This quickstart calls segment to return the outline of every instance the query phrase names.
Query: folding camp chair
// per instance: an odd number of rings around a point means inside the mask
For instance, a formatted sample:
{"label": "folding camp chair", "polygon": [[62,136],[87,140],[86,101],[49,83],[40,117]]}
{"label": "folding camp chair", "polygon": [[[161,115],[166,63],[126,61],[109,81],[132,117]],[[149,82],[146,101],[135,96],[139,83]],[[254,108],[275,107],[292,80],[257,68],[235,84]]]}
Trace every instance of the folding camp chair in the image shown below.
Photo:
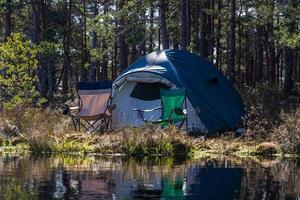
{"label": "folding camp chair", "polygon": [[79,107],[68,107],[64,110],[64,114],[71,115],[75,130],[80,130],[80,125],[88,131],[93,132],[99,130],[103,131],[108,129],[111,118],[112,112],[116,105],[109,104],[110,102],[112,82],[110,81],[103,81],[99,82],[78,82],[77,86],[77,90],[79,98]]}
{"label": "folding camp chair", "polygon": [[[179,122],[179,128],[181,128],[185,121],[187,127],[187,115],[185,90],[181,88],[176,88],[178,89],[161,89],[160,91],[161,105],[162,106],[151,109],[144,110],[138,109],[133,109],[133,110],[138,112],[138,116],[145,122],[156,123],[158,123],[163,127],[169,124],[178,124]],[[155,121],[150,121],[145,118],[144,115],[145,112],[151,112],[159,109],[163,110],[162,111],[162,115],[160,119]],[[182,108],[185,107],[184,109]]]}

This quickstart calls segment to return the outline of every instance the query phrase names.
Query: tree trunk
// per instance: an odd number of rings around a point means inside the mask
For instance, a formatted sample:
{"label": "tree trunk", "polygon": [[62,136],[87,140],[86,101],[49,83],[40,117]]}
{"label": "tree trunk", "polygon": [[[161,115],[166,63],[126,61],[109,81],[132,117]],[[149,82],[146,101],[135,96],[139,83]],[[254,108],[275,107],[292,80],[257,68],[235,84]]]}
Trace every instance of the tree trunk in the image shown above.
{"label": "tree trunk", "polygon": [[[96,62],[95,58],[92,58],[92,59],[89,72],[89,80],[93,82],[95,81],[95,68]],[[97,35],[95,30],[93,30],[92,33],[92,43],[91,47],[92,49],[96,49],[97,43]],[[94,19],[97,17],[98,13],[98,5],[97,1],[94,1],[94,11],[93,15]]]}
{"label": "tree trunk", "polygon": [[150,25],[149,27],[150,31],[149,42],[149,47],[148,51],[151,52],[153,51],[154,44],[153,39],[153,32],[154,34],[153,28],[153,24],[154,12],[154,8],[153,1],[150,1],[150,23],[149,21]]}
{"label": "tree trunk", "polygon": [[266,36],[265,39],[267,43],[266,52],[268,52],[267,63],[267,78],[268,82],[272,85],[275,84],[275,79],[276,73],[275,75],[276,70],[275,55],[276,57],[275,48],[275,44],[272,38],[268,37],[274,32],[273,21],[273,16],[274,12],[275,0],[271,0],[272,12],[272,19],[271,21],[267,23],[267,29],[265,33]]}
{"label": "tree trunk", "polygon": [[252,82],[252,76],[251,69],[253,65],[252,64],[252,58],[251,47],[250,42],[251,42],[248,30],[247,31],[247,27],[245,27],[244,32],[244,37],[245,43],[243,49],[244,54],[245,72],[245,81],[249,86]]}
{"label": "tree trunk", "polygon": [[85,0],[83,0],[83,14],[81,22],[82,26],[81,37],[81,71],[81,76],[80,80],[82,81],[86,81],[88,80],[88,76],[87,71],[85,67],[85,66],[87,62],[87,39],[86,34],[87,30],[86,23],[86,4]]}
{"label": "tree trunk", "polygon": [[[31,37],[31,41],[36,44],[39,43],[40,32],[41,30],[40,28],[41,24],[40,20],[39,11],[41,10],[40,5],[37,1],[38,0],[31,0],[32,11],[31,15],[32,17],[32,24]],[[41,63],[42,60],[40,54],[39,56],[39,65],[37,69],[36,70],[36,74],[38,79],[37,83],[37,87],[41,96],[43,97],[47,96],[46,95],[43,88],[45,88],[43,85],[42,71],[42,67]]]}
{"label": "tree trunk", "polygon": [[[119,60],[120,58],[119,68],[120,72],[124,71],[127,66],[127,45],[125,39],[125,31],[126,33],[125,27],[126,23],[123,18],[119,19],[118,35],[119,47]],[[125,2],[124,0],[120,0],[119,6],[119,10],[122,10]]]}
{"label": "tree trunk", "polygon": [[293,59],[292,51],[290,47],[284,47],[284,67],[285,71],[284,82],[284,90],[286,94],[289,94],[293,88],[293,78],[292,80],[293,67],[292,63]]}
{"label": "tree trunk", "polygon": [[54,69],[54,58],[52,57],[50,58],[48,58],[47,69],[48,90],[48,99],[51,103],[53,99],[53,92],[55,83],[54,76],[53,67]]}
{"label": "tree trunk", "polygon": [[[106,52],[104,52],[101,64],[101,80],[107,80],[108,78],[108,56]],[[106,49],[103,51],[106,51],[107,47],[106,43],[103,44],[103,49]]]}
{"label": "tree trunk", "polygon": [[[207,39],[208,43],[207,42],[208,54],[208,60],[212,62],[213,60],[213,38],[212,21],[212,15],[209,11],[209,13],[207,13],[207,37],[206,35]],[[211,11],[211,7],[213,2],[213,0],[209,0],[207,5],[207,9],[210,11]]]}
{"label": "tree trunk", "polygon": [[[276,68],[275,57],[275,44],[273,40],[271,38],[268,44],[268,56],[269,54],[268,63],[268,80],[270,84],[274,84],[275,82],[276,73],[275,75]],[[267,34],[269,33],[273,33],[273,26],[272,24],[268,24],[268,29]]]}
{"label": "tree trunk", "polygon": [[256,56],[255,61],[256,59],[255,68],[255,83],[259,83],[263,81],[263,52],[262,35],[262,27],[261,25],[257,25],[256,32],[257,30],[256,37],[256,49],[255,47]]}
{"label": "tree trunk", "polygon": [[241,81],[243,80],[241,77],[241,73],[242,57],[242,24],[241,19],[242,21],[241,16],[243,11],[242,2],[241,0],[239,2],[239,6],[240,10],[239,8],[238,23],[238,58],[236,59],[238,59],[237,63],[238,61],[237,74],[237,79],[241,85]]}
{"label": "tree trunk", "polygon": [[64,94],[68,93],[69,89],[69,84],[71,85],[69,82],[72,77],[71,63],[70,56],[70,48],[71,30],[71,16],[72,0],[69,0],[69,4],[67,10],[66,29],[65,27],[64,34],[64,57],[63,72],[63,76],[62,89]]}
{"label": "tree trunk", "polygon": [[196,0],[196,8],[195,13],[196,11],[195,28],[195,42],[194,40],[195,44],[195,52],[199,52],[199,0]]}
{"label": "tree trunk", "polygon": [[230,0],[230,25],[228,43],[227,68],[227,74],[229,79],[233,81],[234,81],[235,69],[235,30],[235,25],[236,21],[235,20],[236,4],[235,0]]}
{"label": "tree trunk", "polygon": [[205,58],[208,58],[208,48],[207,31],[207,13],[206,9],[208,9],[209,2],[207,1],[209,0],[204,0],[203,2],[202,0],[201,9],[200,7],[201,17],[200,40],[200,55]]}
{"label": "tree trunk", "polygon": [[[146,43],[146,39],[142,39],[142,41],[140,42],[138,46],[139,46],[139,52],[138,50],[139,54],[138,52],[139,57],[142,56],[146,55],[147,54]],[[142,25],[143,23],[142,27],[141,31],[142,31],[146,38],[147,29],[146,24],[147,24],[146,13],[147,12],[141,12],[140,15],[141,15]]]}
{"label": "tree trunk", "polygon": [[191,4],[190,0],[187,0],[186,5],[186,10],[187,20],[186,24],[187,40],[187,48],[190,45],[191,41],[191,19],[192,11]]}
{"label": "tree trunk", "polygon": [[143,56],[147,54],[146,46],[146,42],[144,39],[140,45],[140,49],[139,47],[140,51],[140,54],[141,52],[140,56]]}
{"label": "tree trunk", "polygon": [[117,37],[115,35],[114,50],[114,65],[112,71],[112,80],[115,80],[118,74],[117,73],[117,62],[118,50],[117,46],[118,47],[117,41]]}
{"label": "tree trunk", "polygon": [[181,7],[181,39],[180,46],[181,44],[181,49],[186,50],[187,48],[187,18],[187,0],[182,0],[180,1]]}
{"label": "tree trunk", "polygon": [[299,56],[300,52],[299,50],[296,50],[296,54],[295,58],[297,59],[297,65],[296,66],[298,70],[298,73],[297,75],[299,78],[300,74],[300,54]]}
{"label": "tree trunk", "polygon": [[[108,58],[107,47],[108,49],[107,41],[104,39],[103,38],[102,45],[102,49],[103,55],[101,63],[101,80],[107,80],[108,78]],[[104,3],[104,13],[105,15],[108,14],[109,10],[109,0],[105,0]],[[98,42],[101,43],[101,41]]]}
{"label": "tree trunk", "polygon": [[[284,90],[286,94],[289,94],[293,88],[293,84],[294,86],[292,75],[293,77],[293,53],[291,47],[287,46],[285,46],[284,49],[284,67],[285,71],[284,82]],[[284,26],[285,26],[289,33],[290,34],[296,33],[297,31],[297,24],[298,26],[297,20],[293,14],[291,13],[286,12],[285,11],[284,16],[286,19]],[[297,1],[299,0],[289,0],[284,3],[286,7],[287,6],[291,7],[296,10],[297,10],[299,2]]]}
{"label": "tree trunk", "polygon": [[[40,38],[41,40],[45,39],[40,37],[40,34],[42,37],[45,33],[47,26],[46,22],[47,10],[46,4],[43,1],[42,3],[38,2],[39,3],[36,3],[38,13],[39,11],[40,13],[39,14],[35,13],[36,17],[37,18],[33,19],[36,23],[34,24],[35,26],[33,31],[35,35],[36,39],[34,42],[38,44],[40,42]],[[48,88],[47,83],[48,85],[48,69],[47,65],[48,63],[48,59],[46,55],[40,55],[38,56],[39,60],[39,65],[37,69],[38,85],[39,92],[41,96],[46,98],[47,96]],[[38,16],[41,15],[41,17]],[[34,13],[34,8],[33,11]]]}
{"label": "tree trunk", "polygon": [[[253,82],[253,73],[254,70],[253,65],[254,60],[253,55],[251,43],[252,45],[253,41],[250,34],[250,29],[249,25],[245,24],[244,27],[243,31],[244,39],[245,42],[242,49],[243,49],[244,55],[245,71],[245,81],[247,85],[251,85]],[[245,6],[245,16],[248,16],[248,6]]]}
{"label": "tree trunk", "polygon": [[12,2],[11,0],[6,0],[5,16],[5,30],[4,39],[6,40],[7,37],[10,37],[12,30],[12,23],[11,19],[12,9],[11,11],[12,4],[11,6]]}
{"label": "tree trunk", "polygon": [[[284,49],[281,53],[280,57],[279,72],[279,86],[281,86],[282,88],[283,82],[283,74],[284,62],[284,60],[285,62],[284,57],[285,59],[284,52],[285,54]],[[286,58],[288,58],[287,56]]]}
{"label": "tree trunk", "polygon": [[162,29],[158,28],[158,50],[161,50],[161,30]]}
{"label": "tree trunk", "polygon": [[[214,17],[214,13],[213,13],[209,15],[210,32],[209,33],[210,37],[209,48],[209,57],[211,58],[211,62],[215,62],[214,55],[215,39],[215,28]],[[211,0],[210,3],[210,10],[213,11],[215,10],[215,0]]]}
{"label": "tree trunk", "polygon": [[165,49],[169,49],[169,43],[167,31],[166,18],[166,12],[165,14],[166,10],[167,4],[165,0],[159,0],[160,20],[160,30],[161,36],[162,48]]}
{"label": "tree trunk", "polygon": [[32,42],[37,43],[39,41],[40,33],[40,24],[39,7],[39,3],[37,3],[37,0],[31,0],[32,10],[31,17],[32,15],[32,25],[31,38]]}
{"label": "tree trunk", "polygon": [[222,1],[220,0],[218,0],[218,12],[217,29],[216,48],[216,64],[218,69],[221,69],[221,49],[222,49],[220,40],[221,38],[221,14],[220,16],[221,11]]}

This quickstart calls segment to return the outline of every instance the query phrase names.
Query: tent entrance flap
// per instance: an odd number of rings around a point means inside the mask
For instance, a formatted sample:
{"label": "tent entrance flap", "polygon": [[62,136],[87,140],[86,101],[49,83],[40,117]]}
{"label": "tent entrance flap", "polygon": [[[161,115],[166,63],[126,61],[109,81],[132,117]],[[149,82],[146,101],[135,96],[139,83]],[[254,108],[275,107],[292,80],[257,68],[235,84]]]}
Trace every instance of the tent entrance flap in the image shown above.
{"label": "tent entrance flap", "polygon": [[151,83],[137,82],[137,83],[134,88],[130,95],[130,97],[131,97],[147,101],[152,101],[158,99],[160,99],[160,89],[168,89],[171,87],[169,86],[159,82]]}

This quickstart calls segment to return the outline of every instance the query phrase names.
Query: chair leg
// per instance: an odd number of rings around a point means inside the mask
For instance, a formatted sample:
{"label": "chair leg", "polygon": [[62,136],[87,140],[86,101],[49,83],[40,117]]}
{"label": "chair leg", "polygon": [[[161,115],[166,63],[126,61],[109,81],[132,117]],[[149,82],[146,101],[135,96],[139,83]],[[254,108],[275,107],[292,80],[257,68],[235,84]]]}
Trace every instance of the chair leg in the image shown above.
{"label": "chair leg", "polygon": [[111,116],[107,116],[109,117],[105,117],[103,120],[103,122],[101,128],[101,132],[107,131],[109,129],[110,119],[111,121]]}
{"label": "chair leg", "polygon": [[80,118],[79,120],[78,127],[78,131],[80,131],[80,126],[81,128],[80,123]]}
{"label": "chair leg", "polygon": [[[89,129],[92,128],[93,128],[93,132],[92,130],[91,133],[94,132],[99,128],[100,128],[100,132],[102,132],[105,130],[103,129],[107,127],[107,121],[106,123],[107,117],[102,117],[100,118],[99,118],[96,120],[91,124],[90,125]],[[100,122],[97,126],[93,126],[98,122]]]}
{"label": "chair leg", "polygon": [[[76,116],[70,115],[72,119],[73,127],[74,125],[74,130],[77,131],[77,130],[80,131],[80,126],[82,126],[86,128],[80,121],[80,119],[75,117]],[[77,128],[78,126],[78,130]]]}
{"label": "chair leg", "polygon": [[[91,133],[95,132],[96,130],[100,129],[101,132],[105,132],[103,131],[108,130],[110,122],[111,116],[104,117],[102,116],[91,123],[90,123],[87,121],[85,122],[89,124],[88,126],[87,126],[80,121],[80,119],[75,117],[76,116],[71,116],[72,118],[72,120],[75,130],[77,130],[77,123],[78,125],[78,129],[79,131],[81,126],[87,131]],[[92,131],[91,129],[92,127]],[[98,123],[100,124],[97,124]]]}
{"label": "chair leg", "polygon": [[78,118],[77,122],[78,122],[79,129],[80,131],[80,126],[82,126],[87,132],[89,129],[89,127],[85,126]]}
{"label": "chair leg", "polygon": [[[99,127],[100,125],[101,127],[101,123],[100,122],[97,126],[93,126],[97,124],[96,123],[100,121],[98,120],[100,119],[96,120],[90,124],[89,128],[88,126],[88,131],[91,133],[95,132]],[[92,131],[89,130],[92,128]]]}
{"label": "chair leg", "polygon": [[71,115],[73,126],[74,126],[74,130],[77,131],[77,126],[75,118],[72,116]]}
{"label": "chair leg", "polygon": [[141,118],[144,122],[148,122],[149,121],[145,119],[144,116],[144,112],[140,110],[138,110],[138,114],[139,118]]}
{"label": "chair leg", "polygon": [[80,118],[78,118],[72,115],[70,115],[72,119],[72,121],[75,131],[78,131],[76,130],[80,131],[81,126],[87,131],[89,131],[90,128],[93,128],[94,130],[90,132],[94,132],[99,126],[102,126],[102,122],[98,125],[96,127],[94,126],[96,122],[97,123],[100,119],[101,121],[101,118],[99,118],[96,120],[91,124],[87,121],[86,121],[89,125],[87,126],[83,123],[81,122]]}
{"label": "chair leg", "polygon": [[108,129],[109,131],[109,126],[111,122],[111,118],[112,119],[110,115],[108,118],[107,116],[106,123],[106,128],[105,126],[107,132]]}

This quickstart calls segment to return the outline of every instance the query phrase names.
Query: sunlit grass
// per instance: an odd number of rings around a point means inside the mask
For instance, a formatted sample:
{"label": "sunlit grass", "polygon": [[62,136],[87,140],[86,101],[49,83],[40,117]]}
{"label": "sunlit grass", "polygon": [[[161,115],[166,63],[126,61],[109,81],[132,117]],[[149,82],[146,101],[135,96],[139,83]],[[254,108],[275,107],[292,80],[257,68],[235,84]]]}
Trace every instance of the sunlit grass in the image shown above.
{"label": "sunlit grass", "polygon": [[287,99],[281,95],[271,90],[259,89],[253,90],[248,90],[243,96],[250,98],[244,98],[248,111],[244,126],[246,132],[240,137],[235,137],[233,132],[225,133],[221,135],[208,137],[203,140],[196,136],[190,136],[184,131],[171,126],[164,129],[154,125],[147,125],[139,127],[128,127],[117,130],[104,133],[97,133],[90,134],[86,132],[74,132],[70,118],[63,116],[59,110],[31,108],[23,106],[19,106],[8,111],[3,111],[0,115],[0,151],[5,152],[15,151],[17,152],[26,151],[38,154],[44,153],[61,154],[94,154],[117,155],[146,156],[152,155],[159,156],[174,156],[203,157],[219,155],[254,156],[261,156],[265,157],[276,156],[287,156],[299,154],[300,150],[300,108],[295,107],[296,103],[293,99],[286,103]]}

